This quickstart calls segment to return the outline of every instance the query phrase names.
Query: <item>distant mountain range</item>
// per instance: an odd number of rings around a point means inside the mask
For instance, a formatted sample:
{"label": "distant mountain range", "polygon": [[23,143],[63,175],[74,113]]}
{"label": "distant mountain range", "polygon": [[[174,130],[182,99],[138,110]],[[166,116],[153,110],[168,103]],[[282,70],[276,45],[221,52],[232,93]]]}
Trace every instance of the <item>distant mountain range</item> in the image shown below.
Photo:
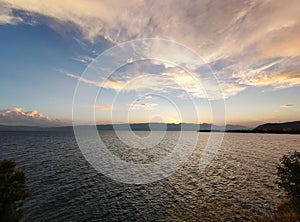
{"label": "distant mountain range", "polygon": [[49,129],[45,127],[31,126],[16,126],[4,125],[0,125],[0,131],[42,131],[47,129]]}
{"label": "distant mountain range", "polygon": [[[253,129],[245,126],[237,125],[233,125],[219,126],[212,124],[202,123],[204,124],[180,123],[181,124],[149,123],[121,124],[117,124],[113,125],[112,124],[102,125],[98,125],[96,126],[98,130],[123,130],[146,131],[153,130],[160,131],[158,130],[177,131],[181,130],[186,131],[197,131],[204,132],[217,131],[221,131],[241,133],[281,133],[300,134],[300,121],[293,121],[295,122],[275,123],[269,123],[260,125]],[[0,131],[68,131],[73,129],[73,126],[53,127],[24,126],[14,126],[0,125]],[[91,126],[78,126],[81,127],[93,127]]]}
{"label": "distant mountain range", "polygon": [[[249,130],[250,128],[245,126],[237,125],[233,125],[219,126],[212,124],[208,124],[206,123],[200,124],[184,123],[176,124],[154,123],[137,123],[133,124],[117,124],[113,125],[111,124],[101,125],[97,125],[97,130],[127,130],[129,129],[137,131],[146,131],[153,130],[160,131],[158,130],[177,131],[183,130],[186,131],[215,131],[238,130]],[[0,131],[48,131],[67,130],[71,130],[73,126],[55,127],[49,127],[27,126],[16,126],[0,125]],[[90,127],[88,126],[81,126],[84,127]]]}
{"label": "distant mountain range", "polygon": [[127,124],[105,125],[97,125],[98,130],[128,130],[130,126],[131,130],[147,130],[145,131],[153,130],[157,130],[178,131],[182,130],[187,131],[198,131],[196,130],[205,131],[211,130],[220,131],[224,131],[229,129],[232,130],[245,130],[249,129],[248,127],[237,125],[233,125],[219,126],[205,123],[201,124],[184,123],[176,124],[153,123],[139,123],[135,124]]}

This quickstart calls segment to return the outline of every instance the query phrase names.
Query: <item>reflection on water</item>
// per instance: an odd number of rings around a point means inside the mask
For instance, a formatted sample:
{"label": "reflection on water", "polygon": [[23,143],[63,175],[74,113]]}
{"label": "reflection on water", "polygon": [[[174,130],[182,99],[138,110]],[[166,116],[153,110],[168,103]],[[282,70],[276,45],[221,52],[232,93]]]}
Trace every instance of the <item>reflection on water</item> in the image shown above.
{"label": "reflection on water", "polygon": [[[170,177],[153,183],[142,185],[129,185],[116,182],[102,175],[92,168],[82,155],[77,145],[72,132],[0,132],[0,159],[12,159],[16,161],[19,167],[25,171],[27,178],[27,183],[32,196],[25,201],[24,220],[62,221],[152,221],[193,220],[197,219],[208,220],[246,220],[253,217],[271,213],[276,205],[284,195],[275,184],[276,176],[276,165],[281,156],[292,150],[299,150],[300,135],[231,134],[226,134],[218,154],[205,171],[199,170],[199,160],[209,135],[208,133],[199,133],[199,140],[193,154],[186,163]],[[127,161],[142,163],[152,162],[164,157],[173,149],[178,137],[178,132],[167,132],[165,137],[156,147],[148,149],[132,149],[120,141],[113,132],[103,132],[99,133],[103,140],[114,154]],[[136,135],[147,136],[148,132],[138,132]],[[190,132],[192,136],[197,132]]]}

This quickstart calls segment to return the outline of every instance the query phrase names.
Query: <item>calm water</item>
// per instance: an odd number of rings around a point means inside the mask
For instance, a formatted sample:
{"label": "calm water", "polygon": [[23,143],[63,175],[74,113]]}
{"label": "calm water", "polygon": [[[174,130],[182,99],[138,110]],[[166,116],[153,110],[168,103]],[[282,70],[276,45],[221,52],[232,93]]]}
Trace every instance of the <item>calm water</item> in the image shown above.
{"label": "calm water", "polygon": [[[26,200],[24,207],[24,221],[188,221],[200,220],[205,221],[226,221],[245,220],[272,213],[276,205],[284,195],[275,185],[276,177],[276,165],[280,157],[290,151],[295,150],[300,151],[300,135],[226,134],[221,147],[214,160],[204,172],[199,170],[198,164],[201,153],[209,134],[205,133],[199,133],[199,141],[193,154],[184,166],[168,178],[152,183],[144,185],[129,185],[116,182],[95,171],[83,157],[77,145],[72,132],[0,132],[0,159],[14,159],[20,168],[25,171],[27,178],[27,184],[32,196]],[[178,137],[178,132],[167,132],[165,139],[158,148],[135,151],[126,149],[113,132],[100,132],[101,136],[112,152],[124,159],[142,163],[156,160],[167,154]],[[145,136],[148,132],[138,132],[138,136]],[[197,132],[190,132],[192,137]]]}

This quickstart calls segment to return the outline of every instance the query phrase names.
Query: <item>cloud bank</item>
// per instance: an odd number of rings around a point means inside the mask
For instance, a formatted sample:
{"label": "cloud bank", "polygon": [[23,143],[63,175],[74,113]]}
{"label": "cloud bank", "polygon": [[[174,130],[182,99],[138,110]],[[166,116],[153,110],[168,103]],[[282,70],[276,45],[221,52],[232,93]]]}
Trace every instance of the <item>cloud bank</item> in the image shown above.
{"label": "cloud bank", "polygon": [[8,125],[29,126],[60,126],[64,124],[66,124],[65,123],[57,119],[53,119],[48,117],[49,116],[44,115],[36,110],[28,111],[26,111],[21,108],[10,108],[12,109],[8,109],[0,110],[0,125]]}

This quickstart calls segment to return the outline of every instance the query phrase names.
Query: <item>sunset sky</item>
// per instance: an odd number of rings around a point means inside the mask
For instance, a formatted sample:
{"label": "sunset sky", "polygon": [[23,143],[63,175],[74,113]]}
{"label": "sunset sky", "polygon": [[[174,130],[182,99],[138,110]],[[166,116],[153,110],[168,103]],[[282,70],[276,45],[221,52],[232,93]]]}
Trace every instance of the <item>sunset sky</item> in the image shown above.
{"label": "sunset sky", "polygon": [[[253,126],[263,123],[300,120],[300,0],[283,1],[233,0],[150,1],[134,0],[130,1],[98,0],[51,0],[46,1],[28,0],[0,0],[0,125],[34,125],[45,126],[68,125],[72,124],[72,103],[77,81],[91,89],[101,90],[102,94],[93,102],[83,99],[77,102],[81,108],[80,121],[84,124],[90,123],[84,112],[95,108],[96,123],[146,122],[150,121],[175,123],[182,122],[212,122],[209,104],[224,99],[226,108],[226,123]],[[171,46],[161,45],[156,46],[165,57],[176,58],[177,66],[154,60],[136,61],[129,59],[127,64],[114,72],[108,81],[102,82],[101,75],[93,79],[82,76],[85,70],[90,70],[91,62],[97,63],[97,56],[114,46],[127,41],[144,38],[160,38],[177,42],[202,57],[200,63],[184,56],[184,52]],[[180,68],[184,63],[203,82],[203,66],[211,68],[210,75],[214,75],[222,92],[223,98],[212,98],[195,85],[187,72]],[[191,115],[189,95],[197,107],[198,120]],[[185,107],[179,114],[175,107]],[[90,96],[87,92],[82,98]],[[113,63],[108,59],[107,64]]]}

